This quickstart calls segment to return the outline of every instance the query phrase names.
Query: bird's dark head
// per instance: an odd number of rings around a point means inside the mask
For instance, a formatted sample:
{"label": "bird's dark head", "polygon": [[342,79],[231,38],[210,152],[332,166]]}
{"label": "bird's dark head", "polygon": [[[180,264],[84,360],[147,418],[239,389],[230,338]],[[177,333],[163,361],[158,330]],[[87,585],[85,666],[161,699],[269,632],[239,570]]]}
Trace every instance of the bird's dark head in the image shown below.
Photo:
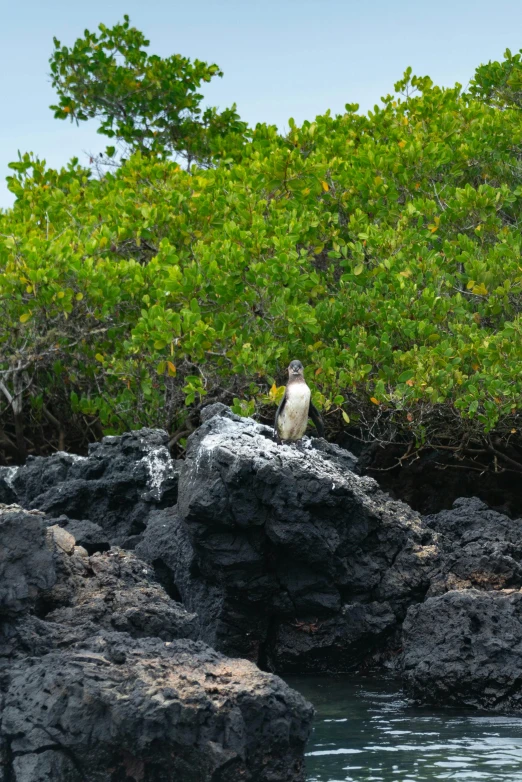
{"label": "bird's dark head", "polygon": [[289,363],[288,370],[289,380],[297,377],[303,377],[304,370],[303,366],[301,362],[297,360],[294,360]]}

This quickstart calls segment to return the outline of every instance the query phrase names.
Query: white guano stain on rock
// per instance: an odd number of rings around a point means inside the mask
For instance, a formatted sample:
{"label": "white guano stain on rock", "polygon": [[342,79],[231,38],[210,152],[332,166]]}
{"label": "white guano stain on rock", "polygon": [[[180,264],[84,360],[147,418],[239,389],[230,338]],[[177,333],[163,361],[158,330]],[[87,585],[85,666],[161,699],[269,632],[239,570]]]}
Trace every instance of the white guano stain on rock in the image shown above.
{"label": "white guano stain on rock", "polygon": [[59,456],[66,457],[71,463],[75,463],[83,461],[86,461],[88,457],[63,451],[57,451],[54,456]]}
{"label": "white guano stain on rock", "polygon": [[5,482],[10,488],[14,488],[14,480],[20,468],[17,466],[15,467],[7,467],[3,473],[2,472],[2,476]]}
{"label": "white guano stain on rock", "polygon": [[142,494],[142,496],[149,494],[157,501],[161,499],[163,487],[166,481],[173,476],[173,469],[172,460],[167,448],[164,446],[156,446],[147,452],[137,464],[145,464],[149,477],[147,491]]}

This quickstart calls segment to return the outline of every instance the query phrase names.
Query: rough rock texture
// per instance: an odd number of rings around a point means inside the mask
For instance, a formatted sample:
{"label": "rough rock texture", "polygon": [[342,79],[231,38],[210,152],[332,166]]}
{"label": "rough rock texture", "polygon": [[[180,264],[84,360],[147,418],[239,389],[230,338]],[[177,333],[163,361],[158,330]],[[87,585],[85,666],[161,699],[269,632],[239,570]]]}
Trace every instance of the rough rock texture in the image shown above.
{"label": "rough rock texture", "polygon": [[[145,782],[198,782],[202,780],[229,782],[248,780],[303,780],[302,754],[312,715],[312,707],[275,676],[261,673],[248,661],[227,659],[201,643],[181,641],[166,644],[152,638],[139,642],[119,633],[94,637],[64,652],[56,652],[13,668],[2,720],[2,730],[10,745],[16,782],[39,779],[31,769],[35,754],[50,751],[49,764],[71,764],[79,779],[100,782],[129,779]],[[63,776],[44,776],[44,780],[69,779]]]}
{"label": "rough rock texture", "polygon": [[100,525],[85,519],[81,520],[71,519],[63,515],[52,521],[62,527],[74,537],[77,545],[84,547],[89,555],[98,552],[108,551],[110,548],[110,542],[107,534]]}
{"label": "rough rock texture", "polygon": [[0,621],[6,617],[13,617],[33,607],[40,592],[53,586],[56,578],[52,549],[46,543],[46,526],[42,520],[42,515],[38,513],[27,513],[17,506],[10,507],[3,505],[0,509]]}
{"label": "rough rock texture", "polygon": [[72,628],[76,640],[93,634],[100,628],[125,632],[136,638],[155,637],[168,641],[178,638],[197,638],[198,630],[197,616],[189,613],[178,603],[169,598],[161,586],[151,581],[151,569],[131,553],[112,548],[109,552],[88,557],[75,555],[68,559],[63,558],[60,583],[44,594],[45,620],[64,626],[69,637]]}
{"label": "rough rock texture", "polygon": [[39,512],[3,507],[0,511],[0,781],[5,782],[195,782],[285,782],[304,780],[303,753],[313,714],[312,707],[278,678],[261,672],[248,661],[227,659],[202,643],[189,640],[198,634],[197,618],[171,599],[155,580],[152,568],[130,553],[115,548],[89,556],[69,531]]}
{"label": "rough rock texture", "polygon": [[409,609],[404,625],[404,680],[408,691],[417,701],[472,706],[501,710],[515,710],[519,712],[522,707],[522,592],[517,590],[483,591],[468,589],[460,591],[452,591]]}
{"label": "rough rock texture", "polygon": [[356,458],[325,441],[305,441],[302,447],[275,444],[271,429],[231,414],[215,405],[203,415],[204,423],[190,438],[180,477],[178,512],[170,510],[153,513],[137,552],[169,576],[187,608],[200,616],[201,638],[225,653],[244,656],[278,671],[345,670],[365,660],[376,650],[390,652],[396,649],[398,630],[409,604],[423,599],[437,562],[436,537],[407,506],[389,499],[371,478],[362,478],[351,472]]}
{"label": "rough rock texture", "polygon": [[[518,657],[522,658],[522,519],[511,520],[474,498],[455,501],[453,509],[423,518],[382,492],[374,480],[354,474],[357,464],[354,455],[320,439],[305,439],[301,446],[276,446],[271,429],[235,415],[221,404],[203,409],[203,425],[189,439],[185,463],[173,464],[167,452],[165,432],[146,430],[103,441],[82,459],[65,454],[30,461],[25,468],[0,468],[0,499],[47,511],[0,506],[0,700],[14,709],[0,731],[0,782],[171,780],[302,779],[302,744],[310,722],[310,708],[275,679],[266,678],[244,661],[226,660],[198,641],[280,672],[342,670],[381,663],[403,672],[408,690],[416,699],[501,709],[519,709],[522,680]],[[81,711],[76,699],[85,678],[89,698],[76,734],[65,718],[71,692],[71,714]],[[96,758],[98,722],[110,734]],[[243,686],[255,705],[243,710]],[[50,682],[43,696],[34,682]],[[59,690],[59,671],[63,672],[66,690]],[[254,740],[254,723],[259,726],[260,743]],[[214,672],[229,665],[224,679]],[[56,744],[60,725],[67,735]],[[45,713],[55,692],[57,705]],[[270,733],[269,720],[281,727]]]}
{"label": "rough rock texture", "polygon": [[435,579],[428,595],[439,594],[450,589],[476,587],[489,590],[522,585],[522,519],[512,519],[490,509],[479,498],[461,498],[456,500],[451,510],[442,511],[438,514],[424,517],[424,522],[438,534],[442,553],[441,574]]}
{"label": "rough rock texture", "polygon": [[462,498],[456,501],[453,508],[425,518],[425,522],[437,533],[441,550],[440,571],[434,578],[425,602],[409,609],[403,628],[404,662],[404,677],[408,690],[416,699],[440,703],[464,704],[497,709],[518,709],[522,704],[522,557],[522,519],[511,519],[490,509],[478,498]]}
{"label": "rough rock texture", "polygon": [[[87,519],[102,526],[112,544],[132,548],[146,524],[148,514],[152,508],[168,507],[176,502],[179,467],[171,458],[167,447],[168,435],[161,430],[143,429],[117,437],[105,437],[101,442],[89,445],[89,457],[81,457],[65,453],[58,453],[50,457],[29,458],[25,466],[17,468],[0,468],[0,501],[9,491],[15,493],[17,502],[25,508],[37,508],[53,516],[64,514],[72,519],[80,520]],[[12,498],[7,497],[3,502],[12,502]]]}
{"label": "rough rock texture", "polygon": [[0,656],[5,658],[23,654],[41,654],[54,648],[62,648],[95,634],[101,629],[124,632],[136,638],[155,637],[168,641],[180,638],[197,638],[199,630],[198,618],[185,610],[181,604],[171,599],[157,582],[150,566],[136,558],[133,553],[114,548],[107,552],[97,553],[90,557],[84,549],[75,545],[74,537],[67,531],[36,512],[4,509],[0,514],[0,532],[6,544],[0,550],[6,564],[0,571],[0,594],[2,598],[0,617]]}

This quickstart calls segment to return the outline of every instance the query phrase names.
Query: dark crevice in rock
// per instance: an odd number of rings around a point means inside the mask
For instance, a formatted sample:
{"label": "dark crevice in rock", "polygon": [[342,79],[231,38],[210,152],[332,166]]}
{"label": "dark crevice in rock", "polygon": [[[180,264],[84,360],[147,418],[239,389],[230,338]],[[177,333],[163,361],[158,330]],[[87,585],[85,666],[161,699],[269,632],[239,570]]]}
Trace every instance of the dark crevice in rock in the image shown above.
{"label": "dark crevice in rock", "polygon": [[3,774],[2,778],[4,782],[17,782],[13,766],[13,755],[10,738],[6,736],[0,736],[0,759],[2,763],[0,770]]}
{"label": "dark crevice in rock", "polygon": [[152,561],[152,565],[159,584],[163,587],[170,598],[180,603],[182,603],[181,595],[175,583],[173,572],[161,558],[157,558]]}

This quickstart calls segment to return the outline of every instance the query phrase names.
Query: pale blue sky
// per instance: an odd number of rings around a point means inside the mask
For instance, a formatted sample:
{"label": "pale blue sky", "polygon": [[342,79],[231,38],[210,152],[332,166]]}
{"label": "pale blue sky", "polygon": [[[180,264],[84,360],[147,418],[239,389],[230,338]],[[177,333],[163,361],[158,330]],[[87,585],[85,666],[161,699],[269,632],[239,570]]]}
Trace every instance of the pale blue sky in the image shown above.
{"label": "pale blue sky", "polygon": [[261,120],[286,128],[288,118],[311,119],[328,109],[341,113],[346,102],[358,102],[365,111],[391,90],[409,64],[418,75],[429,74],[436,83],[447,86],[459,81],[465,85],[479,63],[501,58],[506,46],[516,51],[522,47],[522,4],[507,0],[440,0],[428,3],[421,0],[377,0],[362,2],[351,0],[182,0],[91,0],[87,3],[74,0],[0,0],[0,208],[9,206],[12,199],[5,185],[8,162],[17,158],[17,151],[32,151],[56,168],[76,154],[85,163],[84,153],[103,150],[108,140],[95,133],[96,123],[79,127],[55,120],[48,107],[55,99],[48,75],[53,36],[70,45],[86,28],[95,29],[100,21],[110,26],[128,13],[132,21],[151,41],[150,50],[165,57],[175,52],[219,64],[226,74],[206,88],[207,103],[223,108],[236,101],[241,116],[252,125]]}

